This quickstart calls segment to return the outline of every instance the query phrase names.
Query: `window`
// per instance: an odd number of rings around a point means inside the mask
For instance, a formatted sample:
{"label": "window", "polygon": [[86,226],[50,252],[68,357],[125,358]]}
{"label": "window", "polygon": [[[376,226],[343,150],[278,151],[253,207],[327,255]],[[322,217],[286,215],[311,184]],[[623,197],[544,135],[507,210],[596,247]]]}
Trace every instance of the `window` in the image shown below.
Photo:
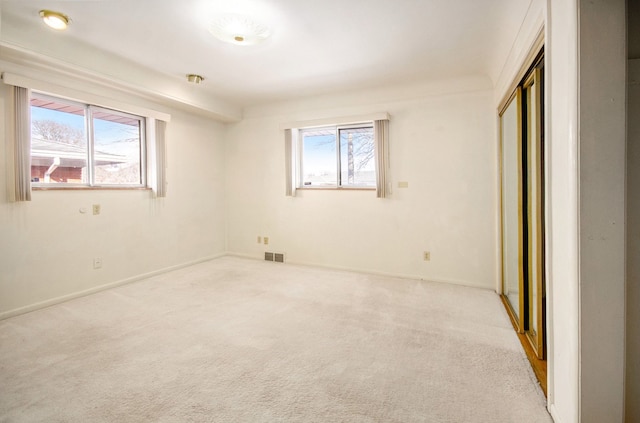
{"label": "window", "polygon": [[381,112],[363,116],[293,122],[280,125],[284,132],[285,174],[285,196],[295,197],[297,188],[338,189],[358,189],[375,190],[376,198],[386,198],[391,194],[389,174],[389,113]]}
{"label": "window", "polygon": [[300,145],[300,187],[307,188],[366,188],[375,189],[376,183],[375,142],[374,131],[372,122],[363,124],[300,129],[299,133]]}
{"label": "window", "polygon": [[36,186],[80,186],[103,187],[140,187],[146,185],[145,170],[145,118],[118,111],[80,103],[36,93],[30,98],[31,118],[31,181]]}

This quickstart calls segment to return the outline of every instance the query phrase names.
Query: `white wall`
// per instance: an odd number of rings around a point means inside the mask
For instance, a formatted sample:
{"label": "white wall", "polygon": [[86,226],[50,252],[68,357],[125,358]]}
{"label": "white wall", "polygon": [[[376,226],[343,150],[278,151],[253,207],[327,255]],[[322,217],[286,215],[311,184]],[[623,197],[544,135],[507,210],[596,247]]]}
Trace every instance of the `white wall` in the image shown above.
{"label": "white wall", "polygon": [[[433,82],[427,86],[321,97],[293,103],[264,106],[248,110],[243,121],[229,126],[227,148],[228,250],[233,253],[259,257],[266,251],[286,252],[288,261],[449,282],[492,289],[496,281],[497,154],[495,140],[493,94],[488,79]],[[374,191],[299,190],[295,198],[285,198],[283,130],[278,129],[281,123],[301,120],[355,115],[386,110],[390,115],[390,156],[393,193],[389,199],[376,199]],[[269,236],[270,246],[257,245],[257,236]],[[431,262],[423,261],[422,251],[431,251]],[[396,188],[399,181],[409,182],[409,188]]]}
{"label": "white wall", "polygon": [[549,167],[550,209],[549,231],[550,235],[548,303],[550,307],[549,407],[557,422],[578,422],[623,421],[624,351],[624,249],[625,103],[624,98],[625,76],[625,2],[620,0],[585,2],[573,0],[550,0],[547,4],[547,138]]}
{"label": "white wall", "polygon": [[[640,395],[640,330],[640,276],[640,245],[640,118],[640,63],[640,59],[629,60],[628,114],[627,165],[627,290],[626,309],[627,313],[626,328],[626,410],[625,414],[627,421],[640,421],[640,402],[636,400]],[[640,21],[640,13],[636,16]]]}
{"label": "white wall", "polygon": [[592,2],[580,2],[579,13],[579,134],[580,286],[580,417],[582,422],[624,422],[625,248],[626,83],[626,29],[625,0],[603,0]]}
{"label": "white wall", "polygon": [[578,111],[577,94],[578,65],[577,60],[578,37],[577,18],[577,5],[575,0],[549,0],[547,4],[546,43],[547,95],[547,149],[549,199],[548,210],[548,278],[547,285],[549,357],[548,367],[549,379],[549,408],[557,423],[579,422],[579,350],[578,327],[579,319],[578,296],[578,202],[577,197],[578,185],[577,152],[578,148],[577,115]]}
{"label": "white wall", "polygon": [[625,414],[627,421],[640,421],[640,402],[636,400],[640,395],[640,327],[640,266],[640,231],[640,79],[640,2],[629,1],[627,5],[628,15],[628,84],[627,98],[628,104],[627,117],[627,256],[626,341],[626,391]]}
{"label": "white wall", "polygon": [[546,7],[545,0],[531,0],[526,15],[525,15],[515,39],[512,42],[512,46],[502,67],[498,77],[495,82],[495,101],[496,107],[501,103],[504,98],[513,92],[514,84],[518,83],[523,76],[518,77],[518,74],[525,63],[532,46],[534,44],[539,33],[544,30]]}
{"label": "white wall", "polygon": [[[152,199],[152,192],[144,190],[32,191],[32,202],[6,203],[6,176],[5,134],[3,129],[0,138],[0,318],[68,296],[156,271],[225,253],[224,180],[224,126],[207,119],[191,116],[179,111],[162,108],[173,115],[167,129],[168,171],[168,196],[164,199]],[[5,102],[7,98],[6,86],[0,83],[0,128],[5,128]],[[96,255],[103,258],[103,268],[93,270],[93,259]],[[91,204],[100,204],[102,211],[97,217],[91,214]],[[89,209],[85,215],[78,212],[81,207]],[[141,102],[146,108],[154,105]]]}

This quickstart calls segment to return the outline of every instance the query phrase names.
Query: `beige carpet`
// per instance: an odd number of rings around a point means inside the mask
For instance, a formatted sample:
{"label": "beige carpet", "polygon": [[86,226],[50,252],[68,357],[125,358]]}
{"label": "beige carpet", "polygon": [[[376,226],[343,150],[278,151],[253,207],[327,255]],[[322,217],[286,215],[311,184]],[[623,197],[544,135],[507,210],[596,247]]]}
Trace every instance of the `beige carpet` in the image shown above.
{"label": "beige carpet", "polygon": [[0,422],[540,422],[551,422],[542,394],[495,292],[440,284],[225,257],[0,322]]}

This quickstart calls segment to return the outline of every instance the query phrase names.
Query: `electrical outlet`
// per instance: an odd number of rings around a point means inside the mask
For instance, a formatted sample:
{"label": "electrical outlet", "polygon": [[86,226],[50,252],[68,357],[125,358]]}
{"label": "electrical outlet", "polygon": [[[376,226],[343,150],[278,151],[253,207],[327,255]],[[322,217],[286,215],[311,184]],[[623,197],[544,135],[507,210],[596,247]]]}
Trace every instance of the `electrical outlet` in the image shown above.
{"label": "electrical outlet", "polygon": [[102,268],[102,258],[100,257],[95,257],[93,260],[93,267],[94,269],[98,269]]}
{"label": "electrical outlet", "polygon": [[269,243],[269,237],[263,237],[263,239],[264,245],[268,245]]}
{"label": "electrical outlet", "polygon": [[101,207],[100,204],[95,204],[92,206],[93,214],[94,215],[99,215],[101,211]]}
{"label": "electrical outlet", "polygon": [[430,261],[430,253],[429,251],[425,251],[423,254],[423,260],[426,261]]}
{"label": "electrical outlet", "polygon": [[261,236],[257,236],[257,243],[260,244],[262,243],[262,239]]}

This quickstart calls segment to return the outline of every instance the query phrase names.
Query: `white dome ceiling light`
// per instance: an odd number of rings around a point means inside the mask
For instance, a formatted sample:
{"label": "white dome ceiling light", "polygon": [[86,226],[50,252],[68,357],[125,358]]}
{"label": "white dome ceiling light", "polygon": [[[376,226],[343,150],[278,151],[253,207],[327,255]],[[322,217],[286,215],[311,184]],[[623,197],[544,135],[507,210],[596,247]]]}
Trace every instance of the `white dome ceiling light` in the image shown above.
{"label": "white dome ceiling light", "polygon": [[209,31],[217,38],[228,43],[245,46],[259,44],[268,38],[271,33],[270,29],[266,26],[255,22],[246,17],[239,15],[222,15],[212,20],[209,27]]}
{"label": "white dome ceiling light", "polygon": [[70,22],[69,17],[59,12],[52,11],[48,10],[41,10],[39,13],[45,24],[50,27],[57,30],[65,30],[68,26]]}
{"label": "white dome ceiling light", "polygon": [[188,82],[196,84],[200,84],[203,80],[204,82],[204,77],[201,76],[196,74],[187,74],[186,77]]}

